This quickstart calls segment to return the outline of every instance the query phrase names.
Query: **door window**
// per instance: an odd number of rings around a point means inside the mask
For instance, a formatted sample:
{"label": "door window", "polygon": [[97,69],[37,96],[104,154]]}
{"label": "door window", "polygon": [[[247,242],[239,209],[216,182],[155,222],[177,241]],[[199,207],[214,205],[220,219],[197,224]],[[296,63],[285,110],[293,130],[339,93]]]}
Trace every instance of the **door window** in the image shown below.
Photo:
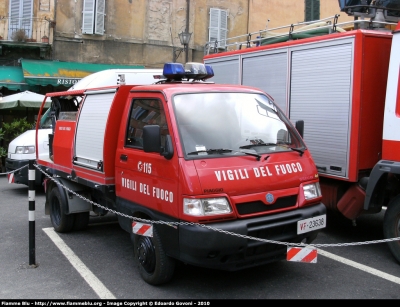
{"label": "door window", "polygon": [[161,129],[161,138],[162,144],[164,144],[166,135],[169,134],[168,127],[166,122],[165,113],[161,101],[157,99],[134,99],[132,105],[130,112],[129,122],[127,131],[125,145],[128,146],[143,148],[143,140],[142,136],[143,132],[143,127],[147,125],[159,125]]}

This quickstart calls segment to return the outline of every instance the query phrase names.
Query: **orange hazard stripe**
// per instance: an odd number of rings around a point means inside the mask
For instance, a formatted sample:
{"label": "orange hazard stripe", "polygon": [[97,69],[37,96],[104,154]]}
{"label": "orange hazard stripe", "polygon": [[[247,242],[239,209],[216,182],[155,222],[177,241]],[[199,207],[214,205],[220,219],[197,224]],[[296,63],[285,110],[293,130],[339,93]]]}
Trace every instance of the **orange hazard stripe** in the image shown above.
{"label": "orange hazard stripe", "polygon": [[152,225],[150,224],[146,224],[135,222],[133,222],[132,225],[132,232],[139,235],[151,236],[152,238]]}
{"label": "orange hazard stripe", "polygon": [[313,261],[316,260],[317,256],[317,250],[315,249],[309,249],[294,247],[290,248],[288,248],[287,253],[287,260],[290,261],[302,262],[306,262],[308,263]]}
{"label": "orange hazard stripe", "polygon": [[137,232],[137,234],[139,234],[143,235],[151,226],[149,225],[143,225]]}
{"label": "orange hazard stripe", "polygon": [[302,260],[302,262],[310,262],[314,260],[317,256],[317,250],[311,250],[309,254],[305,256]]}
{"label": "orange hazard stripe", "polygon": [[14,183],[15,182],[14,177],[14,173],[9,173],[8,176],[8,182],[10,183]]}
{"label": "orange hazard stripe", "polygon": [[287,260],[291,260],[292,259],[301,251],[301,248],[297,248],[293,247],[294,248],[290,248],[287,253]]}

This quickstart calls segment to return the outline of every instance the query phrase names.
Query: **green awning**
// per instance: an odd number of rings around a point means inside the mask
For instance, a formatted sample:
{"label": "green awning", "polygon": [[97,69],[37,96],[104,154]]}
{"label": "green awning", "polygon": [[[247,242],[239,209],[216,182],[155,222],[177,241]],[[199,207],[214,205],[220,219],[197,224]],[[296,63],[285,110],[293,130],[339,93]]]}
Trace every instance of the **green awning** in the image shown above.
{"label": "green awning", "polygon": [[21,67],[9,66],[0,66],[0,87],[5,87],[13,91],[24,91],[29,89],[29,86],[25,81],[22,69]]}
{"label": "green awning", "polygon": [[71,62],[51,61],[31,60],[21,59],[21,63],[24,77],[27,84],[32,85],[37,85],[46,86],[46,85],[70,87],[81,79],[95,72],[108,69],[139,69],[144,68],[144,66],[132,65],[123,65],[101,64],[85,63]]}

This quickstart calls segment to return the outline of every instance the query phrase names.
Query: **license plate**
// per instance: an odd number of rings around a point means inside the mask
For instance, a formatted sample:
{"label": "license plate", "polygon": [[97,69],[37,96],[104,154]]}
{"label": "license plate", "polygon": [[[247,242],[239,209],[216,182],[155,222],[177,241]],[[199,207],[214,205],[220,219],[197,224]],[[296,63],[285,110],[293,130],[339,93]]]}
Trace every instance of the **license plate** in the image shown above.
{"label": "license plate", "polygon": [[297,234],[300,234],[305,233],[319,229],[325,228],[326,226],[326,215],[321,215],[319,216],[302,220],[298,221],[297,224]]}

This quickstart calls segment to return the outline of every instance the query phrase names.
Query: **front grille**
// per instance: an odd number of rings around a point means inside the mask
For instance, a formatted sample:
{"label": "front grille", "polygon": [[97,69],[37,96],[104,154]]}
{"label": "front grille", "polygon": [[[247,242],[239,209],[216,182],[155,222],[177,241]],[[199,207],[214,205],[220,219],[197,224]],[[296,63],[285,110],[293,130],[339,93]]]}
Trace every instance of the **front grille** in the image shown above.
{"label": "front grille", "polygon": [[[248,227],[248,236],[263,239],[275,241],[294,243],[300,242],[303,236],[297,234],[297,226],[296,219],[291,218],[287,219],[282,219],[273,223],[249,224]],[[249,239],[246,252],[246,256],[251,256],[274,252],[285,252],[287,247],[286,245],[262,242],[263,241],[253,240]]]}
{"label": "front grille", "polygon": [[236,204],[236,206],[237,210],[240,215],[244,215],[258,213],[266,213],[266,212],[278,209],[287,208],[291,207],[296,205],[297,197],[297,195],[291,195],[293,196],[282,197],[277,199],[276,202],[270,205],[267,205],[261,201],[258,201],[242,203]]}

